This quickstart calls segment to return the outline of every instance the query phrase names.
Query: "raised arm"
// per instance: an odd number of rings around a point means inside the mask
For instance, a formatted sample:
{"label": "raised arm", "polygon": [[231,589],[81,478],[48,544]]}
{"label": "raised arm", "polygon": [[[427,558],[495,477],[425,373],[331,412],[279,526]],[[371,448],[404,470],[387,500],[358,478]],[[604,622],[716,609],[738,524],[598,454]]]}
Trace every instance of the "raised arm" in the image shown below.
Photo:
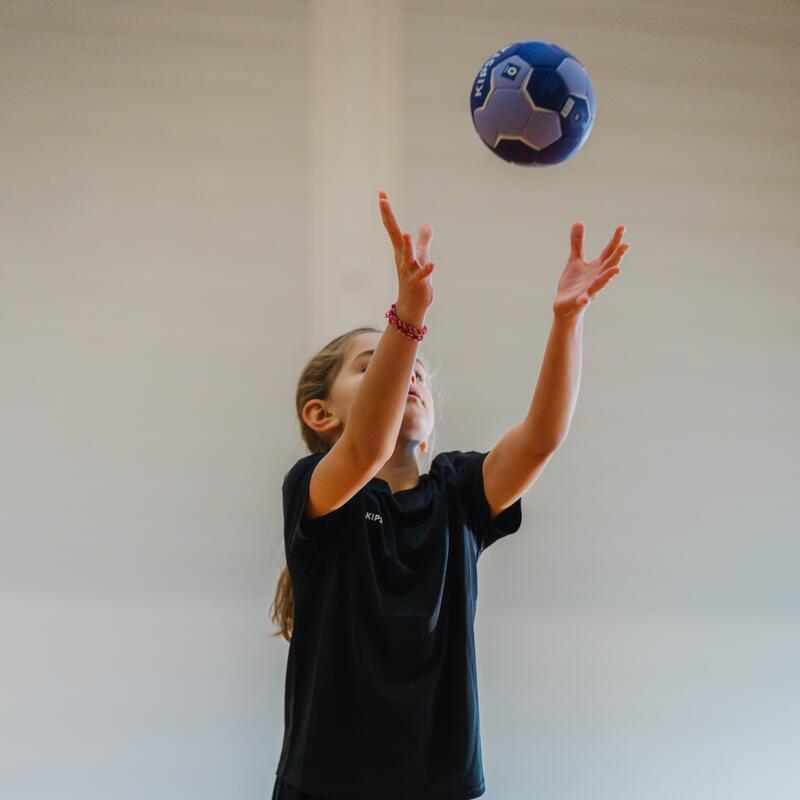
{"label": "raised arm", "polygon": [[[346,430],[357,448],[368,455],[385,462],[393,453],[406,407],[409,386],[419,348],[419,342],[405,335],[393,325],[387,325],[372,357],[352,407]],[[433,300],[432,275],[435,265],[427,260],[432,231],[428,224],[420,229],[419,246],[415,249],[411,234],[402,232],[395,219],[385,192],[380,192],[380,211],[394,250],[398,281],[397,315],[401,321],[422,329],[427,310]]]}
{"label": "raised arm", "polygon": [[[308,518],[316,518],[338,508],[346,502],[376,474],[393,453],[406,409],[409,387],[419,348],[419,341],[407,336],[394,325],[388,323],[373,353],[350,407],[345,428],[331,449],[315,466],[310,479],[306,514]],[[380,212],[394,251],[398,281],[397,318],[417,328],[423,328],[426,311],[433,301],[432,276],[434,265],[428,259],[432,230],[429,225],[421,226],[416,249],[410,235],[400,229],[395,219],[385,192],[379,192]]]}
{"label": "raised arm", "polygon": [[619,263],[630,245],[622,242],[625,226],[618,227],[602,254],[591,262],[584,261],[584,224],[579,221],[572,224],[569,258],[558,284],[556,298],[553,304],[553,319],[546,349],[532,401],[525,419],[503,436],[483,461],[483,481],[487,501],[494,517],[513,503],[531,487],[566,437],[576,404],[581,379],[583,320],[586,308],[602,288],[621,270]]}

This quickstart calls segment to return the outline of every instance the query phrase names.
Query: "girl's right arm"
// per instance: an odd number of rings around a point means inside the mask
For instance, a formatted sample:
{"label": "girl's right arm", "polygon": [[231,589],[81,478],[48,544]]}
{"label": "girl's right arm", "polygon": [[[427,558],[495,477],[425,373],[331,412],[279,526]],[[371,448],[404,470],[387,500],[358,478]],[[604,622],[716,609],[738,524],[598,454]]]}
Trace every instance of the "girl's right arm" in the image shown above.
{"label": "girl's right arm", "polygon": [[[419,342],[406,336],[393,325],[388,324],[381,337],[354,398],[344,430],[331,449],[316,465],[310,479],[306,513],[309,518],[322,516],[342,506],[374,476],[393,453],[405,411],[409,387],[419,348]],[[433,300],[431,277],[435,266],[427,260],[432,228],[424,224],[420,229],[417,253],[410,234],[400,231],[384,191],[380,193],[380,211],[394,249],[398,281],[397,317],[418,328],[423,328],[426,313]]]}

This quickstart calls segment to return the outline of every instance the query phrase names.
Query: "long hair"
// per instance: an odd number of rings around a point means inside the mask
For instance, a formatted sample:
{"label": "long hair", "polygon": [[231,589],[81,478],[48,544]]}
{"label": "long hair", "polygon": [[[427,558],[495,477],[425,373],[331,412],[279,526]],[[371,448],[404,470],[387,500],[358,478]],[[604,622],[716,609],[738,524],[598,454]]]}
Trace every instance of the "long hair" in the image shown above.
{"label": "long hair", "polygon": [[[344,359],[353,338],[362,333],[368,332],[383,333],[374,327],[358,327],[338,336],[329,342],[309,360],[303,369],[299,378],[295,398],[295,405],[301,436],[310,454],[328,452],[333,446],[305,423],[302,416],[303,407],[311,399],[327,399],[332,384],[344,363]],[[271,607],[271,621],[279,627],[271,636],[282,635],[287,641],[291,641],[294,618],[294,607],[289,569],[286,565],[282,570],[278,580],[274,599]],[[433,449],[433,433],[428,442],[426,471],[430,468]],[[431,373],[423,356],[418,354],[423,365],[432,391],[433,385]]]}

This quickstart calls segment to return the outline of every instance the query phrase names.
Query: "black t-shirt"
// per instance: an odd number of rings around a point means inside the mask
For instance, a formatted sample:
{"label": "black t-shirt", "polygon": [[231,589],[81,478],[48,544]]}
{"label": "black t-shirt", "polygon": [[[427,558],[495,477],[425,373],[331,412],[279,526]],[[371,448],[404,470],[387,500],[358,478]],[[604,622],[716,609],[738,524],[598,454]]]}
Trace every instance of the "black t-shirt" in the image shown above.
{"label": "black t-shirt", "polygon": [[495,541],[520,529],[521,498],[493,519],[483,489],[482,464],[487,452],[440,452],[415,487],[392,493],[387,482],[375,476],[341,507],[303,526],[302,521],[311,473],[324,454],[316,453],[300,458],[284,477],[283,494],[285,548],[294,602],[294,625],[287,663],[283,745],[276,774],[303,791],[331,800],[469,800],[485,793],[481,751],[474,631],[478,555]]}

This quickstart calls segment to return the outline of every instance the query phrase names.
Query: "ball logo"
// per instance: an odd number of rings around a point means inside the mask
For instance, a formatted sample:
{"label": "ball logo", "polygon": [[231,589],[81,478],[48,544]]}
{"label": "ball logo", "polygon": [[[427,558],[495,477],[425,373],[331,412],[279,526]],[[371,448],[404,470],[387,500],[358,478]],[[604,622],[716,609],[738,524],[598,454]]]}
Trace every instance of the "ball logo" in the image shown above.
{"label": "ball logo", "polygon": [[512,63],[508,63],[502,71],[501,75],[512,80],[515,79],[519,71],[519,67]]}
{"label": "ball logo", "polygon": [[473,89],[473,98],[482,98],[486,80],[490,68],[501,55],[513,45],[509,45],[499,50],[490,57],[483,65],[476,78]]}

